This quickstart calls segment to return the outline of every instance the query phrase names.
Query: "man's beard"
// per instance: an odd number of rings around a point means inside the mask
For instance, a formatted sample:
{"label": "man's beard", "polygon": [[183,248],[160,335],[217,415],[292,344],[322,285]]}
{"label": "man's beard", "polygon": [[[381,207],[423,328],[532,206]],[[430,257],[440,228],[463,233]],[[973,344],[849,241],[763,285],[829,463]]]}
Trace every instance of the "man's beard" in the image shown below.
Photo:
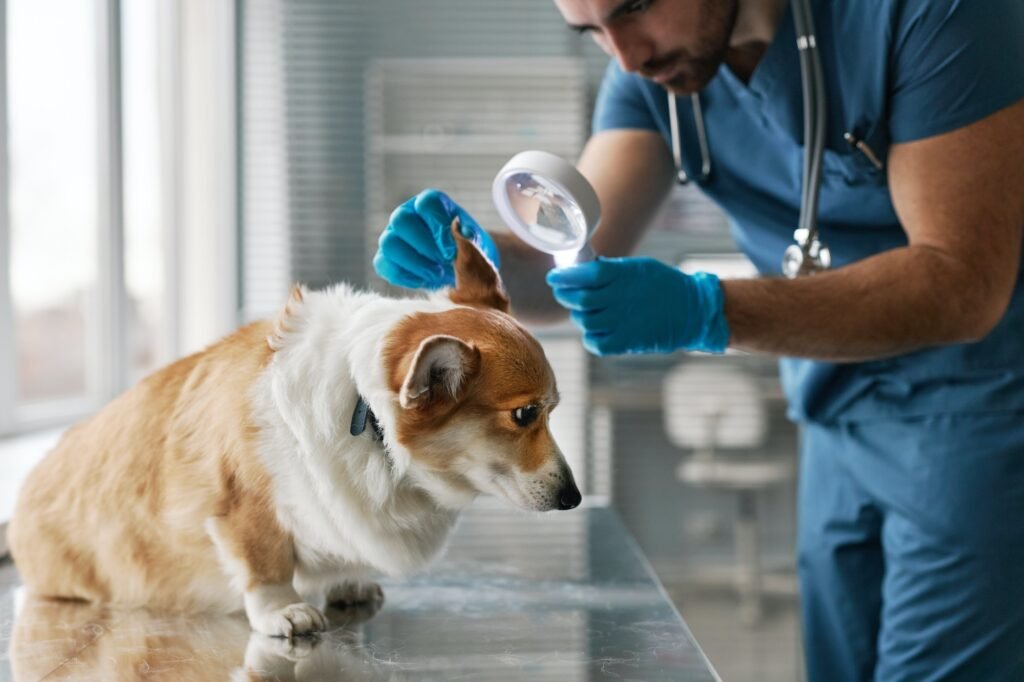
{"label": "man's beard", "polygon": [[701,90],[714,78],[725,59],[738,14],[738,0],[700,0],[701,6],[700,14],[702,27],[701,36],[697,46],[693,52],[684,49],[654,63],[643,70],[643,74],[647,79],[671,69],[679,70],[677,74],[669,81],[661,85],[676,94],[685,95]]}

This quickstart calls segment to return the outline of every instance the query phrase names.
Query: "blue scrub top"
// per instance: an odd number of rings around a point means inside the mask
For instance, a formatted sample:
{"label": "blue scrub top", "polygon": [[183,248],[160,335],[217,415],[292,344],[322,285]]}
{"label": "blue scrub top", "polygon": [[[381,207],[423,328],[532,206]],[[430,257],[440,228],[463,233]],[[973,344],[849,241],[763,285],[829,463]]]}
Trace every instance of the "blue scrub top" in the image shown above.
{"label": "blue scrub top", "polygon": [[[967,125],[1024,98],[1024,0],[811,0],[829,100],[819,220],[822,240],[830,247],[835,268],[908,243],[894,210],[885,174],[842,138],[847,131],[864,140],[883,161],[891,144],[929,137]],[[783,250],[791,243],[798,219],[803,148],[803,117],[801,79],[791,10],[787,10],[777,33],[747,85],[740,82],[725,64],[701,94],[713,168],[710,180],[701,187],[728,215],[739,246],[764,275],[779,275]],[[823,423],[950,413],[1024,410],[1024,274],[1019,273],[1011,304],[999,326],[981,342],[936,347],[878,361],[858,363],[833,363],[787,358],[781,361],[781,376],[792,418]],[[606,71],[594,114],[593,131],[621,128],[657,130],[671,144],[666,93],[659,85],[622,71],[613,60]],[[692,172],[700,168],[700,154],[689,97],[680,97],[677,104],[685,167]],[[973,159],[950,158],[948,162],[970,173]]]}

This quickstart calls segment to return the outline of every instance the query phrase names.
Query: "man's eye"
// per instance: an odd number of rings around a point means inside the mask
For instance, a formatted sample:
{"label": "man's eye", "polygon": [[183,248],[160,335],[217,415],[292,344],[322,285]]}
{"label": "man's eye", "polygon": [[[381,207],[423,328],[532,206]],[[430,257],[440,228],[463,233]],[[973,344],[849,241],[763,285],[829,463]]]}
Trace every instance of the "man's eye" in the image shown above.
{"label": "man's eye", "polygon": [[637,0],[627,7],[626,12],[629,14],[641,12],[647,9],[651,3],[651,0]]}
{"label": "man's eye", "polygon": [[514,409],[511,414],[514,422],[521,427],[526,427],[535,421],[539,413],[539,408],[535,404]]}

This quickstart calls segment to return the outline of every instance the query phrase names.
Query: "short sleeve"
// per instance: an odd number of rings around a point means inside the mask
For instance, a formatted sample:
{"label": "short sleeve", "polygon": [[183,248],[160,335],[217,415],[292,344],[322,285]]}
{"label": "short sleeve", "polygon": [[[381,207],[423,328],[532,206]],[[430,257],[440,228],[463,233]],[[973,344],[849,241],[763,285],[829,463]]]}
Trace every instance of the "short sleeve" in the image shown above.
{"label": "short sleeve", "polygon": [[904,142],[941,134],[973,123],[1024,98],[1024,0],[906,0],[901,3],[896,19],[891,68],[890,117],[890,134],[894,142]]}
{"label": "short sleeve", "polygon": [[614,60],[610,60],[602,81],[596,101],[592,123],[593,134],[610,129],[647,129],[656,130],[657,126],[644,95],[640,78],[624,73]]}

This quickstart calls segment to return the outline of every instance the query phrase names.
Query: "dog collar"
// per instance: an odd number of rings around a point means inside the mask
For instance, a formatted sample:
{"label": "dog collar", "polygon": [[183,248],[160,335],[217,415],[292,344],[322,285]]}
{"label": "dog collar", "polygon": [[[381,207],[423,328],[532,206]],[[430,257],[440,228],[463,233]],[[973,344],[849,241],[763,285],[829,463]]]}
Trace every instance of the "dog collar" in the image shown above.
{"label": "dog collar", "polygon": [[364,397],[359,395],[353,412],[350,427],[350,434],[354,436],[360,436],[365,430],[368,421],[371,426],[374,440],[379,443],[383,443],[383,431],[375,416]]}

